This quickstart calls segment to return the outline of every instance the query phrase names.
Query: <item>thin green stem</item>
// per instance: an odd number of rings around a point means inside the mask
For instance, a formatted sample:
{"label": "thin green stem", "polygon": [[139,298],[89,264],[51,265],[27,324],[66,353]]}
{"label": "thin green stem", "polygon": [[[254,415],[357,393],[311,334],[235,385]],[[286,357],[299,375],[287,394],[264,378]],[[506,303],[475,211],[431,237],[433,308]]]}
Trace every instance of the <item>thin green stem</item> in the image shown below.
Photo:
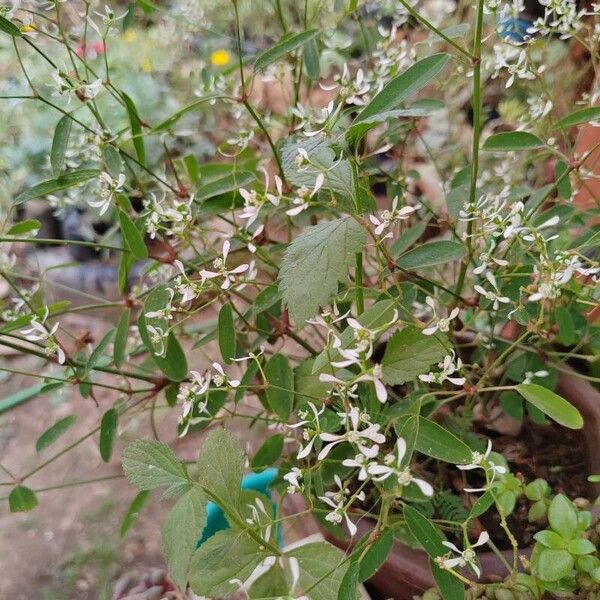
{"label": "thin green stem", "polygon": [[364,300],[363,281],[363,255],[362,251],[357,253],[356,254],[355,286],[356,300],[357,314],[360,315],[364,312],[365,308]]}

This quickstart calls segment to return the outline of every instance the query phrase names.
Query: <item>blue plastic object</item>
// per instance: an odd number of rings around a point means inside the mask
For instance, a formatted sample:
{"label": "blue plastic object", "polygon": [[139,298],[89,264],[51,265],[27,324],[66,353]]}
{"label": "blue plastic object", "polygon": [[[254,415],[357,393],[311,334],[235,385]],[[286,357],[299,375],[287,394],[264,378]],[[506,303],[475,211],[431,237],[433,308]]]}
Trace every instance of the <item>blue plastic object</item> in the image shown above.
{"label": "blue plastic object", "polygon": [[[278,469],[274,468],[270,468],[260,473],[252,473],[245,476],[242,481],[242,489],[253,490],[263,494],[271,500],[273,507],[275,507],[269,487],[278,474]],[[207,523],[197,546],[198,547],[213,535],[219,531],[230,528],[223,511],[215,504],[210,501],[207,506]],[[280,534],[282,529],[279,528],[278,536],[280,545],[282,545],[283,541]]]}
{"label": "blue plastic object", "polygon": [[498,34],[507,40],[518,43],[522,43],[533,36],[527,33],[528,28],[532,26],[532,21],[522,18],[506,17],[506,18],[498,20],[497,27]]}

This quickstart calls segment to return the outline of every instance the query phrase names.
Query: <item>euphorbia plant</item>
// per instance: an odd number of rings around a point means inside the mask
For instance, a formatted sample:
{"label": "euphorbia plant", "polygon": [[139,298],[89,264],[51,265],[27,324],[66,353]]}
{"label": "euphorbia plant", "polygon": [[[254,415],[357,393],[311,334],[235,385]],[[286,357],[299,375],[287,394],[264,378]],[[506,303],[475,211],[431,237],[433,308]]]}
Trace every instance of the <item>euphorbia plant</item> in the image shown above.
{"label": "euphorbia plant", "polygon": [[[497,589],[536,597],[545,592],[570,593],[584,585],[573,570],[584,572],[586,589],[598,584],[597,548],[584,532],[591,526],[565,497],[518,477],[509,459],[494,451],[494,413],[574,429],[584,426],[580,412],[552,389],[568,362],[597,360],[599,330],[584,317],[598,302],[597,232],[572,200],[592,165],[595,149],[579,156],[572,152],[572,128],[600,118],[594,94],[563,98],[568,39],[582,45],[594,65],[598,59],[597,6],[577,12],[572,1],[544,5],[541,16],[526,14],[527,26],[516,20],[522,5],[485,2],[434,9],[428,4],[349,2],[259,5],[232,0],[226,7],[231,21],[217,25],[236,40],[230,50],[217,49],[191,70],[197,99],[184,98],[178,110],[146,116],[122,76],[111,76],[111,40],[134,25],[138,3],[152,28],[179,18],[149,2],[130,2],[127,13],[81,1],[84,27],[66,18],[62,1],[51,2],[49,12],[14,5],[0,17],[0,28],[20,59],[25,91],[13,96],[54,109],[58,120],[49,153],[52,175],[16,195],[5,222],[2,274],[15,294],[4,308],[1,344],[48,359],[47,385],[77,385],[84,398],[103,387],[119,391],[119,400],[100,417],[101,458],[110,460],[118,426],[141,405],[154,406],[160,395],[180,416],[177,435],[189,436],[208,429],[195,466],[180,462],[167,444],[142,438],[123,453],[124,473],[143,493],[160,487],[176,501],[163,526],[163,546],[173,581],[201,596],[222,597],[241,589],[250,598],[355,598],[358,583],[374,574],[389,554],[394,536],[425,550],[444,599],[474,594],[481,574],[476,553],[485,546],[502,556],[507,580]],[[13,244],[53,243],[36,237],[39,221],[14,222],[15,208],[45,198],[64,214],[74,206],[108,221],[107,233],[63,241],[118,255],[119,320],[99,342],[72,344],[57,317],[87,308],[47,302],[10,254]],[[280,496],[303,494],[309,511],[333,534],[354,537],[352,551],[345,554],[324,541],[286,551],[277,532],[294,517],[260,493],[240,488],[245,470],[279,467],[273,488]],[[508,520],[522,494],[536,503],[531,520],[543,523],[547,510],[551,530],[539,531],[532,562],[519,560],[520,546]],[[204,134],[216,150],[212,158],[200,160],[187,146],[196,114],[216,126]],[[33,509],[38,499],[26,480],[36,471],[15,478],[9,500],[12,511]],[[205,524],[207,501],[223,509],[230,526],[195,548]],[[266,438],[247,456],[233,434],[240,421],[254,426]],[[263,105],[253,89],[271,85],[286,103],[284,110]],[[271,43],[259,51],[247,50],[243,37],[264,43],[251,18],[258,11]],[[485,514],[495,514],[501,541],[481,528]],[[28,75],[29,60],[46,66],[43,83]],[[46,435],[46,446],[69,428],[59,421]],[[372,533],[360,537],[357,522],[374,519]],[[561,559],[561,569],[546,566],[549,551]],[[100,57],[86,53],[92,41],[100,45]],[[513,555],[508,561],[497,548],[505,543]],[[578,376],[598,381],[591,368]],[[208,360],[197,360],[196,348],[203,348]],[[80,148],[76,133],[92,140]],[[113,385],[98,373],[117,376]]]}

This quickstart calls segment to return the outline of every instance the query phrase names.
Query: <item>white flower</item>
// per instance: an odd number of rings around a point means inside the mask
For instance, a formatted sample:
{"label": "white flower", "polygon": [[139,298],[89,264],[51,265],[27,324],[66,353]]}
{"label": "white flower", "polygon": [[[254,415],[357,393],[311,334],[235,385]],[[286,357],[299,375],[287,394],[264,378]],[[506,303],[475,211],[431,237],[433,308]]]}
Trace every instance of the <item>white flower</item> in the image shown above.
{"label": "white flower", "polygon": [[79,89],[80,93],[84,100],[89,100],[95,98],[100,92],[102,88],[103,84],[102,79],[97,79],[91,83],[82,85]]}
{"label": "white flower", "polygon": [[500,303],[506,304],[510,302],[509,298],[505,296],[501,296],[497,289],[491,290],[487,290],[480,285],[474,285],[474,290],[487,299],[493,303],[493,309],[496,310],[499,308]]}
{"label": "white flower", "polygon": [[311,200],[323,185],[324,181],[324,173],[319,173],[316,178],[313,190],[311,191],[305,186],[303,186],[298,189],[296,197],[292,200],[292,204],[294,204],[294,208],[289,209],[286,211],[286,215],[293,216],[297,215],[308,208]]}
{"label": "white flower", "polygon": [[433,310],[433,319],[429,326],[423,330],[423,335],[432,335],[438,330],[445,333],[449,331],[450,326],[450,322],[458,316],[460,310],[456,307],[454,307],[447,318],[440,318],[437,316],[433,298],[427,296],[425,300],[426,304]]}
{"label": "white flower", "polygon": [[[391,210],[385,210],[381,212],[379,218],[372,215],[369,216],[370,221],[375,225],[374,233],[377,235],[381,235],[384,231],[386,229],[392,226],[395,222],[408,219],[421,205],[409,206],[405,206],[399,209],[397,208],[398,202],[398,196],[393,198]],[[384,239],[393,235],[390,232],[384,236]]]}
{"label": "white flower", "polygon": [[247,220],[246,229],[256,220],[261,209],[268,200],[273,206],[278,206],[283,192],[283,183],[280,177],[276,175],[275,180],[277,195],[268,192],[269,184],[269,179],[267,171],[263,170],[265,177],[264,192],[261,196],[256,190],[249,191],[243,188],[238,189],[240,194],[244,200],[244,208],[239,217]]}
{"label": "white flower", "polygon": [[107,211],[115,194],[122,192],[127,177],[123,174],[119,175],[116,180],[112,178],[110,174],[106,172],[102,172],[99,176],[100,188],[100,200],[88,200],[89,205],[95,208],[99,208],[99,214],[102,215]]}
{"label": "white flower", "polygon": [[[367,467],[369,462],[369,457],[361,452],[357,453],[353,459],[347,459],[343,460],[342,464],[347,467],[354,468],[358,468],[359,472],[358,477],[359,481],[363,481],[367,479],[368,475]],[[370,450],[374,449],[378,452],[378,446],[374,445]]]}
{"label": "white flower", "polygon": [[382,381],[382,366],[379,364],[375,364],[369,372],[362,375],[355,379],[354,383],[361,381],[372,381],[374,385],[377,399],[382,403],[386,402],[388,398],[388,393],[386,388]]}
{"label": "white flower", "polygon": [[471,463],[464,465],[457,465],[457,468],[461,470],[466,470],[483,469],[487,474],[488,470],[491,474],[490,480],[486,486],[481,488],[465,488],[464,491],[469,492],[479,492],[487,490],[497,474],[505,474],[507,471],[504,466],[498,465],[489,460],[489,456],[492,450],[492,442],[488,438],[487,448],[485,453],[475,452],[472,453]]}
{"label": "white flower", "polygon": [[324,496],[318,498],[335,510],[333,510],[324,517],[327,521],[340,524],[344,518],[349,532],[352,537],[356,534],[357,528],[348,516],[347,511],[354,499],[362,501],[365,497],[364,492],[360,492],[351,497],[349,501],[346,501],[346,497],[351,495],[350,490],[344,487],[339,476],[336,474],[333,479],[338,487],[337,491],[326,491]]}
{"label": "white flower", "polygon": [[413,476],[408,465],[403,465],[403,460],[406,454],[407,447],[406,442],[403,438],[398,438],[396,445],[396,450],[395,454],[391,453],[384,458],[384,464],[379,464],[375,462],[370,463],[368,467],[368,473],[373,476],[374,481],[383,481],[392,476],[396,478],[398,485],[402,486],[406,486],[412,483],[418,486],[422,493],[427,496],[432,496],[434,492],[433,487],[426,481]]}
{"label": "white flower", "polygon": [[248,271],[250,267],[248,264],[242,264],[230,270],[226,269],[226,263],[230,248],[230,243],[227,239],[223,244],[222,251],[222,257],[216,258],[213,262],[213,267],[216,271],[203,270],[199,273],[203,279],[210,279],[218,277],[223,277],[223,281],[221,285],[221,289],[229,289],[235,281],[235,275]]}
{"label": "white flower", "polygon": [[459,556],[451,558],[437,557],[435,561],[441,568],[450,569],[457,567],[462,568],[468,566],[475,572],[478,579],[481,575],[480,569],[476,561],[476,555],[473,549],[486,544],[489,540],[489,534],[484,530],[479,536],[478,541],[462,551],[455,545],[445,540],[441,543]]}
{"label": "white flower", "polygon": [[25,336],[27,340],[33,342],[37,341],[45,343],[45,352],[48,356],[56,354],[59,364],[64,364],[66,357],[62,348],[55,338],[55,334],[60,324],[57,322],[49,329],[43,325],[48,315],[47,311],[41,323],[36,315],[30,322],[30,328],[22,330],[21,333]]}
{"label": "white flower", "polygon": [[447,380],[457,385],[464,385],[466,379],[463,377],[459,377],[453,376],[454,373],[459,371],[462,367],[462,361],[459,357],[457,359],[453,350],[450,354],[445,356],[442,363],[438,363],[438,367],[442,368],[441,372],[436,373],[432,372],[425,374],[419,375],[419,379],[424,382],[440,384]]}
{"label": "white flower", "polygon": [[[190,371],[192,378],[192,383],[188,385],[182,385],[176,399],[182,402],[182,420],[190,414],[193,407],[194,402],[208,391],[211,379],[209,374],[205,374],[203,375],[196,371]],[[207,402],[198,403],[199,412],[207,412],[206,410]]]}
{"label": "white flower", "polygon": [[222,366],[218,362],[213,362],[212,366],[215,372],[212,376],[212,380],[216,387],[220,387],[237,388],[240,384],[240,380],[231,379],[226,375]]}
{"label": "white flower", "polygon": [[[307,443],[303,446],[301,446],[296,458],[301,459],[309,455],[312,450],[319,433],[319,416],[325,411],[325,406],[324,404],[318,412],[315,405],[309,401],[308,405],[313,414],[313,418],[308,419],[309,413],[305,411],[299,412],[299,415],[302,420],[294,425],[288,425],[289,428],[294,429],[304,426],[303,437]],[[304,427],[309,424],[311,428]]]}
{"label": "white flower", "polygon": [[293,467],[290,471],[283,476],[283,479],[288,482],[287,494],[292,494],[297,492],[302,491],[303,487],[300,481],[303,475],[301,470],[297,467]]}
{"label": "white flower", "polygon": [[356,445],[360,452],[367,455],[372,454],[372,449],[364,443],[371,442],[375,444],[380,444],[385,442],[385,436],[379,432],[381,426],[374,424],[369,424],[364,430],[359,430],[361,420],[360,410],[356,407],[352,407],[347,415],[342,413],[344,420],[348,417],[351,429],[341,434],[336,434],[324,432],[319,434],[321,440],[330,443],[322,449],[318,456],[318,460],[323,460],[337,444],[347,442]]}

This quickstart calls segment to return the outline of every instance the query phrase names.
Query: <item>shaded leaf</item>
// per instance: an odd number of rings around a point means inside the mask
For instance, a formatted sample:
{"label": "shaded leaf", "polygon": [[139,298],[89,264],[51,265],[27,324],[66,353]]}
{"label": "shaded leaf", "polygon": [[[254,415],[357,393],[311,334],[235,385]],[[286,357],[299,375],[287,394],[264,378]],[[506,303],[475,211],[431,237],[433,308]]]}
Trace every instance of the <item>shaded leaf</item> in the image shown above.
{"label": "shaded leaf", "polygon": [[76,419],[75,415],[70,415],[59,420],[55,423],[43,433],[41,435],[36,442],[36,450],[38,453],[55,442],[62,435],[75,423]]}
{"label": "shaded leaf", "polygon": [[96,169],[81,169],[76,171],[72,171],[61,176],[55,179],[45,181],[38,184],[17,196],[14,200],[15,205],[23,203],[30,200],[42,197],[73,187],[80,185],[97,177],[101,172]]}
{"label": "shaded leaf", "polygon": [[463,258],[466,254],[466,249],[464,245],[458,242],[447,240],[440,240],[426,243],[406,252],[396,260],[397,265],[404,269],[410,270],[433,266],[441,264],[446,264]]}
{"label": "shaded leaf", "polygon": [[135,497],[131,503],[121,525],[120,532],[121,537],[123,538],[137,519],[141,510],[146,503],[150,496],[149,490],[141,490]]}
{"label": "shaded leaf", "polygon": [[284,435],[280,433],[267,438],[255,454],[251,462],[251,466],[254,471],[260,471],[274,464],[280,456],[283,449],[284,441]]}
{"label": "shaded leaf", "polygon": [[593,107],[590,107],[577,110],[558,121],[554,126],[556,128],[568,128],[592,121],[600,120],[600,106]]}
{"label": "shaded leaf", "polygon": [[277,43],[258,56],[254,65],[254,71],[261,71],[287,54],[295,50],[310,40],[314,39],[319,33],[319,29],[312,29],[297,33],[291,33],[286,35]]}
{"label": "shaded leaf", "polygon": [[55,177],[59,177],[64,165],[65,157],[71,131],[72,121],[70,115],[64,115],[59,121],[55,129],[53,140],[51,148],[50,159],[53,174]]}
{"label": "shaded leaf", "polygon": [[283,419],[287,419],[291,413],[293,407],[294,397],[294,374],[287,358],[283,354],[275,353],[265,365],[264,372],[267,382],[266,395],[268,404],[272,410]]}
{"label": "shaded leaf", "polygon": [[233,312],[231,304],[227,303],[222,306],[219,312],[218,321],[218,337],[220,352],[224,362],[230,364],[235,356],[236,345],[236,341],[234,325]]}
{"label": "shaded leaf", "polygon": [[119,209],[118,211],[119,223],[124,240],[127,246],[136,258],[142,260],[148,258],[148,250],[141,233],[129,216],[123,210]]}
{"label": "shaded leaf", "polygon": [[9,507],[11,512],[27,512],[32,510],[37,507],[38,501],[34,491],[27,487],[22,485],[18,485],[12,489],[9,495]]}
{"label": "shaded leaf", "polygon": [[99,445],[101,458],[105,462],[109,462],[112,456],[114,441],[116,436],[119,416],[118,410],[115,408],[111,408],[105,412],[101,420]]}

